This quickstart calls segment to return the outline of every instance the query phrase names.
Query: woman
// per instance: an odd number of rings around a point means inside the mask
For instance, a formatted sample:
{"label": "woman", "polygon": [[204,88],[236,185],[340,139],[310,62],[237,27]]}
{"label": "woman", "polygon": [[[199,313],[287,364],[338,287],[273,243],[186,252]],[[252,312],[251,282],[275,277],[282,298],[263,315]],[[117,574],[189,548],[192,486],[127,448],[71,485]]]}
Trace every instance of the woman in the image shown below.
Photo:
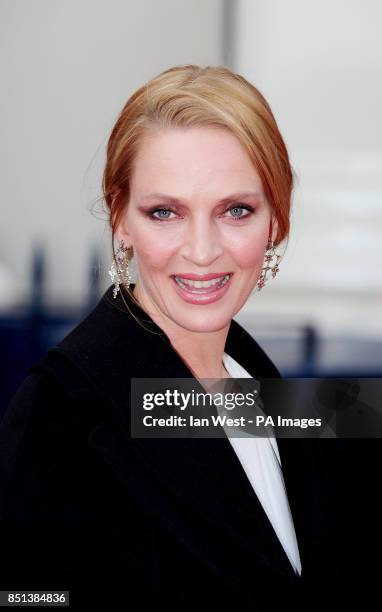
{"label": "woman", "polygon": [[[189,610],[198,604],[253,609],[269,599],[297,602],[319,577],[334,580],[335,570],[325,537],[330,527],[323,475],[311,440],[141,439],[130,437],[130,384],[132,378],[171,378],[280,377],[276,367],[252,337],[233,319],[252,293],[277,273],[280,257],[274,250],[288,235],[293,177],[286,148],[270,109],[260,92],[242,77],[225,68],[181,66],[163,72],[131,96],[121,113],[109,139],[103,185],[113,238],[119,246],[110,272],[113,282],[91,314],[39,363],[34,365],[8,408],[1,430],[3,443],[2,490],[3,589],[70,590],[70,607],[109,609],[162,607]],[[137,283],[131,283],[129,262],[134,255],[137,269]]]}

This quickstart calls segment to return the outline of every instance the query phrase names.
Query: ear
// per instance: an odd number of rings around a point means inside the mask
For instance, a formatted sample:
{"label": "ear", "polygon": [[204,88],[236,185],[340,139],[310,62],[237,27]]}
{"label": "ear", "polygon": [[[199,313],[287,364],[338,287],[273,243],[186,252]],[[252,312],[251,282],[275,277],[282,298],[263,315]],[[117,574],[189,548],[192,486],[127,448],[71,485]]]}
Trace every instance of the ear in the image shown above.
{"label": "ear", "polygon": [[276,216],[274,212],[272,212],[271,222],[272,226],[272,231],[271,238],[274,243],[275,241],[277,236],[278,230],[278,222]]}
{"label": "ear", "polygon": [[132,242],[130,234],[128,230],[127,224],[125,219],[121,221],[116,230],[115,233],[116,240],[118,241],[118,245],[123,240],[124,244],[127,248],[131,248],[132,246]]}
{"label": "ear", "polygon": [[[132,241],[128,230],[127,219],[127,206],[121,215],[119,223],[114,232],[116,240],[119,244],[122,240],[127,248],[132,248]],[[121,196],[118,191],[113,198],[113,203],[115,198]],[[113,210],[113,205],[112,208]]]}

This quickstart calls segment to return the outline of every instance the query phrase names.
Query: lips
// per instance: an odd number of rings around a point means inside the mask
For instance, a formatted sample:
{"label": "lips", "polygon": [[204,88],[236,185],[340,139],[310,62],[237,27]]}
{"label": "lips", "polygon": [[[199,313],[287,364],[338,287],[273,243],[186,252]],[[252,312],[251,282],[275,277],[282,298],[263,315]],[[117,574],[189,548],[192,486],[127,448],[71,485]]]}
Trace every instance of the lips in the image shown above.
{"label": "lips", "polygon": [[211,279],[207,281],[194,280],[187,278],[188,275],[181,276],[173,275],[172,278],[176,292],[186,302],[197,305],[205,305],[210,304],[219,300],[226,294],[230,286],[233,273],[228,273],[225,275],[219,275],[213,274]]}
{"label": "lips", "polygon": [[199,281],[206,281],[211,280],[216,278],[220,278],[229,274],[232,274],[228,271],[223,271],[225,272],[220,272],[204,274],[198,274],[186,273],[174,274],[173,276],[178,278]]}
{"label": "lips", "polygon": [[180,276],[175,275],[174,278],[176,282],[182,289],[197,293],[204,293],[211,292],[225,285],[230,278],[230,274],[228,272],[227,274],[218,276],[214,275],[211,279],[206,279],[200,280],[200,277],[196,279],[187,277],[186,275]]}

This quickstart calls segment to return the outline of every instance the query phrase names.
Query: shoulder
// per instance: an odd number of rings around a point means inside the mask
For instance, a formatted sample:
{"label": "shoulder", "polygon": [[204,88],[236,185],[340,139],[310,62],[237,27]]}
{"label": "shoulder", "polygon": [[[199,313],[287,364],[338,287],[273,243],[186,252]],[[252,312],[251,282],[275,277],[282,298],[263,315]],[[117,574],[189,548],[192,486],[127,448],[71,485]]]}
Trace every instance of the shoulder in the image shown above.
{"label": "shoulder", "polygon": [[94,413],[98,398],[94,389],[80,372],[61,353],[47,353],[45,357],[31,366],[27,376],[15,393],[5,411],[0,431],[21,428],[22,425],[38,423],[43,429],[43,424],[53,423],[57,422],[58,417],[78,420],[88,412],[89,406],[94,405],[90,413]]}
{"label": "shoulder", "polygon": [[57,346],[63,351],[72,352],[79,350],[86,360],[86,355],[99,354],[108,350],[112,347],[117,348],[123,338],[137,350],[140,344],[147,342],[148,346],[153,335],[165,336],[163,332],[144,311],[129,303],[128,307],[120,296],[115,301],[111,296],[112,285],[87,316],[75,326],[73,330],[65,336]]}

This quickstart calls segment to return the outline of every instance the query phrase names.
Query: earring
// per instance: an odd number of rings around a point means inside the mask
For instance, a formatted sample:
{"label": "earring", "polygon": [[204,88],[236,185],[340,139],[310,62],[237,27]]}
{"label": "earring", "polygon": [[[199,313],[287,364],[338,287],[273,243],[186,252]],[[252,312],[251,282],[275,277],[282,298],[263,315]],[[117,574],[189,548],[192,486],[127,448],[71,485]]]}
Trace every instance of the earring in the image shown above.
{"label": "earring", "polygon": [[115,255],[115,261],[113,260],[109,273],[111,279],[114,284],[113,295],[115,300],[121,284],[125,284],[128,289],[131,283],[131,278],[129,270],[129,264],[127,252],[129,248],[125,246],[123,240],[122,240],[117,251]]}
{"label": "earring", "polygon": [[[279,263],[281,259],[281,255],[275,253],[275,248],[272,240],[269,238],[268,240],[267,249],[264,260],[266,264],[262,269],[262,271],[256,285],[256,290],[259,291],[263,288],[268,279],[267,278],[268,271],[271,270],[273,279],[279,270]],[[276,261],[273,266],[269,265],[275,256],[276,257]]]}

